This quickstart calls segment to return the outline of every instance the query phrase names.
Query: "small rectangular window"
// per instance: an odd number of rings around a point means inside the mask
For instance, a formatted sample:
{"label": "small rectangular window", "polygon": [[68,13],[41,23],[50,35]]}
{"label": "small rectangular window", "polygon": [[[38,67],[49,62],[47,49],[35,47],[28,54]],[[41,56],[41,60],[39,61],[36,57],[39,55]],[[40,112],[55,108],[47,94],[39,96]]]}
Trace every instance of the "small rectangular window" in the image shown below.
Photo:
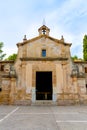
{"label": "small rectangular window", "polygon": [[87,93],[87,83],[86,85],[86,95]]}
{"label": "small rectangular window", "polygon": [[4,65],[1,65],[1,71],[4,71]]}
{"label": "small rectangular window", "polygon": [[85,67],[85,73],[87,73],[87,67]]}
{"label": "small rectangular window", "polygon": [[42,57],[46,57],[46,50],[42,50]]}
{"label": "small rectangular window", "polygon": [[0,93],[2,90],[2,88],[0,88]]}

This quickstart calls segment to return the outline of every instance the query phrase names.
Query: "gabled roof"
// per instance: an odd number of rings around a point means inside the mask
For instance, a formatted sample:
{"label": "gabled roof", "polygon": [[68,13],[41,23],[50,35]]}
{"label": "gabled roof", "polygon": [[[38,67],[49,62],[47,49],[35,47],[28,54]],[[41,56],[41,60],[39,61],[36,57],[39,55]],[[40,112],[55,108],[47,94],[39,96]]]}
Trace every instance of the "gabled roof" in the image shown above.
{"label": "gabled roof", "polygon": [[60,40],[49,36],[45,34],[38,36],[28,40],[22,41],[24,42],[17,43],[18,48],[20,46],[26,45],[24,44],[30,43],[43,37],[47,38],[57,43],[63,44],[69,46],[73,45],[71,44],[73,43],[67,43],[62,40],[63,39]]}

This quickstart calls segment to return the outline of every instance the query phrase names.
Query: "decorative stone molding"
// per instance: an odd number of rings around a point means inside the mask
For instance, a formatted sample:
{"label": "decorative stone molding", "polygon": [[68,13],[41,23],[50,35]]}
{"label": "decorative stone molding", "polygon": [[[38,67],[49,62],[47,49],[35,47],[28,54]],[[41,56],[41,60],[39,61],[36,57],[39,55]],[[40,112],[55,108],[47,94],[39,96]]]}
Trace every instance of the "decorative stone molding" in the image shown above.
{"label": "decorative stone molding", "polygon": [[52,58],[50,57],[44,58],[38,58],[32,57],[30,58],[26,57],[24,58],[20,58],[21,61],[56,61],[54,60],[65,61],[69,59],[67,58],[60,57],[56,58]]}

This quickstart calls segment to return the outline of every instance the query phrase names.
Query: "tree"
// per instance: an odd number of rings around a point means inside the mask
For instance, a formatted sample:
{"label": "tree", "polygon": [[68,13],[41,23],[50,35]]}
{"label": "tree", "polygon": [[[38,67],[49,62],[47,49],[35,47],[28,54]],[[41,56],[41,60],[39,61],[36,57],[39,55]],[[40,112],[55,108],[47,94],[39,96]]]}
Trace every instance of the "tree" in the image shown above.
{"label": "tree", "polygon": [[6,60],[14,60],[15,62],[17,55],[18,54],[13,53],[15,54],[10,55]]}
{"label": "tree", "polygon": [[82,61],[84,59],[80,58],[79,59],[76,55],[71,57],[73,61],[78,60]]}
{"label": "tree", "polygon": [[78,58],[76,55],[72,57],[71,56],[72,60],[78,60]]}
{"label": "tree", "polygon": [[84,61],[87,61],[87,35],[85,35],[83,39],[83,57]]}
{"label": "tree", "polygon": [[4,43],[2,42],[0,42],[0,61],[4,59],[2,58],[4,58],[6,54],[4,53],[3,55],[3,50],[2,49],[4,45]]}

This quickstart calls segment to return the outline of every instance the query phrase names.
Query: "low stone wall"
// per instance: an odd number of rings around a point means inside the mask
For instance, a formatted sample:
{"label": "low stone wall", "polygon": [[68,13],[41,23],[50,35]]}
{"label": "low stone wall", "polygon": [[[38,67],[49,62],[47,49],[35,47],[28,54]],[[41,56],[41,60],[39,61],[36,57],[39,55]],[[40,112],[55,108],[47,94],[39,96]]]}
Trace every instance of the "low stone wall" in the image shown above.
{"label": "low stone wall", "polygon": [[57,105],[72,105],[80,103],[79,102],[79,94],[78,93],[74,94],[70,93],[60,93],[62,94],[58,94]]}
{"label": "low stone wall", "polygon": [[14,101],[13,105],[23,105],[24,106],[31,105],[31,100],[17,100],[15,101]]}
{"label": "low stone wall", "polygon": [[2,91],[4,92],[0,92],[0,104],[3,104],[8,105],[9,103],[9,91]]}

